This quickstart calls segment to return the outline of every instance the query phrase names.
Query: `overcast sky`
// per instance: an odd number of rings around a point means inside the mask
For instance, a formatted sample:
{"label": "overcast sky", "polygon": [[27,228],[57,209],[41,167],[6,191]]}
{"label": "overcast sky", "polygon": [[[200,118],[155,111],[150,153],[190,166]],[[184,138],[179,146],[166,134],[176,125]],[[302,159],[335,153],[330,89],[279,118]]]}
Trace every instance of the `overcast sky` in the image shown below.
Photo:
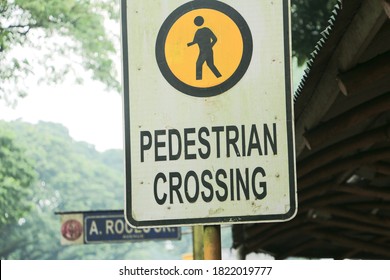
{"label": "overcast sky", "polygon": [[19,100],[15,109],[6,106],[0,102],[0,119],[7,120],[13,120],[21,118],[24,121],[34,123],[38,122],[39,120],[51,122],[60,123],[69,129],[70,135],[77,141],[84,141],[94,145],[100,151],[115,148],[120,149],[123,147],[122,130],[122,103],[120,94],[113,92],[106,92],[100,83],[91,81],[87,81],[82,85],[63,84],[51,86],[36,86],[30,89],[27,97]]}

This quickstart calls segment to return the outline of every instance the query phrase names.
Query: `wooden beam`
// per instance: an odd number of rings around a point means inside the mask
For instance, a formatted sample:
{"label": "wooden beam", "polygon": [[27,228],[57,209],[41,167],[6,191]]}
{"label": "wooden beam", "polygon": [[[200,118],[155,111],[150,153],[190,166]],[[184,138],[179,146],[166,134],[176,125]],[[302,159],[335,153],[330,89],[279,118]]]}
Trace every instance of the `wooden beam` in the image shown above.
{"label": "wooden beam", "polygon": [[351,222],[347,220],[335,220],[331,219],[327,220],[317,219],[312,219],[313,222],[323,225],[324,227],[341,230],[342,232],[344,229],[353,231],[356,233],[368,233],[386,237],[390,235],[390,230],[371,225],[368,225],[356,222]]}
{"label": "wooden beam", "polygon": [[282,240],[288,238],[292,239],[296,236],[301,236],[305,232],[309,232],[313,230],[318,228],[318,225],[314,225],[313,223],[301,223],[287,229],[283,226],[275,227],[280,231],[276,234],[264,237],[263,235],[258,236],[258,238],[254,238],[248,241],[246,245],[250,250],[255,250],[260,248],[266,251],[267,246],[271,244],[278,243]]}
{"label": "wooden beam", "polygon": [[302,203],[313,198],[317,196],[321,196],[325,195],[325,193],[333,190],[337,188],[338,186],[337,184],[332,181],[333,182],[327,182],[319,184],[314,187],[301,190],[298,189],[298,201],[299,209],[301,209],[301,203]]}
{"label": "wooden beam", "polygon": [[388,0],[382,0],[382,3],[385,11],[388,17],[389,19],[390,17],[390,1]]}
{"label": "wooden beam", "polygon": [[298,189],[302,190],[313,185],[320,183],[326,179],[331,177],[344,171],[354,169],[366,164],[372,163],[386,159],[390,159],[390,149],[387,147],[379,149],[373,150],[369,150],[353,156],[334,162],[330,163],[323,167],[315,170],[302,178],[298,179]]}
{"label": "wooden beam", "polygon": [[[294,238],[294,236],[299,235],[310,234],[310,231],[314,230],[318,230],[318,226],[310,225],[307,218],[307,211],[314,208],[329,210],[327,209],[335,209],[332,213],[342,217],[347,217],[357,219],[361,216],[361,220],[366,222],[370,219],[369,215],[360,214],[358,205],[355,213],[351,210],[342,210],[339,212],[340,207],[346,207],[350,203],[354,204],[356,200],[351,200],[351,195],[334,195],[332,196],[324,196],[320,197],[316,200],[313,200],[307,203],[302,203],[297,216],[293,220],[286,223],[255,224],[250,227],[250,231],[248,233],[248,227],[245,231],[246,238],[243,242],[249,251],[255,251],[259,249],[267,250],[267,246],[272,246],[279,240],[289,238]],[[376,221],[382,221],[382,218],[374,217],[371,223],[377,226]],[[374,206],[380,207],[381,204],[368,202],[368,203]],[[384,225],[388,224],[388,219],[384,219]],[[340,205],[337,207],[333,206],[335,205]]]}
{"label": "wooden beam", "polygon": [[339,70],[344,72],[350,69],[356,65],[360,57],[371,43],[373,39],[382,26],[387,21],[387,17],[383,10],[383,6],[380,0],[371,0],[367,1],[361,1],[361,7],[360,9],[351,23],[348,30],[346,31],[342,41],[343,47],[340,51],[339,56]]}
{"label": "wooden beam", "polygon": [[325,207],[332,206],[347,206],[351,204],[353,205],[357,205],[369,203],[374,203],[372,202],[372,198],[368,198],[350,195],[351,194],[341,193],[336,193],[332,194],[328,194],[325,196],[321,197],[317,197],[309,201],[307,201],[300,206],[301,211],[304,212],[308,212],[312,209]]}
{"label": "wooden beam", "polygon": [[347,205],[345,205],[345,207],[353,211],[370,211],[374,213],[377,213],[377,215],[381,215],[383,213],[390,212],[390,203],[387,201],[382,201],[379,200],[375,201],[363,202],[355,203],[351,203]]}
{"label": "wooden beam", "polygon": [[[273,228],[273,226],[276,224],[274,223],[263,223],[259,224],[254,224],[247,228],[245,228],[245,237],[248,239],[264,232],[268,229]],[[298,216],[295,216],[294,221],[295,219]]]}
{"label": "wooden beam", "polygon": [[385,175],[390,176],[390,164],[384,163],[385,162],[380,162],[375,164],[374,165],[374,170],[378,173]]}
{"label": "wooden beam", "polygon": [[305,139],[309,149],[317,148],[325,143],[326,143],[339,134],[344,132],[349,129],[359,124],[368,119],[378,115],[384,112],[390,111],[390,92],[382,95],[358,106],[357,106],[349,111],[339,115],[325,123],[318,126],[310,130],[305,132],[303,136]]}
{"label": "wooden beam", "polygon": [[294,217],[294,219],[286,223],[283,223],[282,227],[280,227],[281,223],[256,224],[252,227],[250,229],[246,229],[245,232],[246,239],[249,241],[253,239],[257,240],[259,235],[260,236],[266,238],[271,237],[280,232],[293,227],[297,225],[299,219],[300,220],[303,216],[301,212]]}
{"label": "wooden beam", "polygon": [[347,156],[354,151],[365,148],[367,149],[371,146],[376,143],[382,143],[390,140],[390,124],[368,131],[356,136],[346,139],[327,148],[317,153],[312,154],[311,156],[297,163],[297,177],[299,178],[328,163],[338,158]]}
{"label": "wooden beam", "polygon": [[306,219],[307,214],[305,211],[301,211],[296,215],[294,219],[285,223],[278,223],[258,224],[254,224],[251,230],[245,229],[245,235],[247,244],[251,244],[259,242],[262,242],[281,234],[284,232],[288,232],[297,231],[299,227],[306,224],[307,218]]}
{"label": "wooden beam", "polygon": [[359,63],[363,63],[375,58],[378,54],[382,54],[389,51],[390,49],[390,22],[388,19],[382,26],[371,43],[359,59]]}
{"label": "wooden beam", "polygon": [[356,202],[356,198],[351,200],[354,196],[343,194],[335,194],[333,195],[321,196],[316,199],[313,199],[309,201],[301,202],[297,216],[292,220],[288,222],[284,223],[255,224],[249,228],[245,229],[246,242],[251,246],[256,243],[261,243],[268,244],[268,240],[280,235],[285,232],[298,231],[300,226],[307,224],[307,213],[312,209],[319,208],[319,209],[336,205],[345,205]]}
{"label": "wooden beam", "polygon": [[377,244],[353,238],[331,233],[325,233],[320,231],[316,231],[312,233],[315,237],[323,240],[327,240],[342,247],[355,249],[358,248],[365,252],[374,254],[386,259],[390,257],[390,246],[383,244]]}
{"label": "wooden beam", "polygon": [[348,185],[344,184],[338,189],[341,192],[353,194],[358,196],[367,197],[384,200],[390,201],[390,192],[388,188],[372,187],[364,187],[352,185]]}
{"label": "wooden beam", "polygon": [[333,217],[340,217],[349,219],[355,222],[370,224],[379,227],[390,229],[390,219],[381,217],[379,217],[371,213],[363,213],[360,211],[355,211],[347,210],[341,207],[324,207],[322,208],[316,209],[317,212],[324,212],[332,216]]}
{"label": "wooden beam", "polygon": [[[363,186],[343,184],[341,185],[331,182],[327,182],[304,190],[298,193],[299,205],[299,214],[306,212],[313,208],[320,208],[329,207],[336,204],[342,205],[351,202],[352,198],[356,199],[361,198],[368,200],[378,200],[375,202],[361,202],[365,205],[369,203],[370,206],[365,207],[359,210],[365,211],[368,207],[371,211],[374,207],[379,209],[384,206],[377,201],[389,201],[390,199],[390,191],[384,188],[369,186]],[[390,204],[385,208],[390,210]],[[358,206],[353,211],[359,211]],[[334,192],[334,195],[329,195]],[[352,196],[347,194],[352,194]]]}
{"label": "wooden beam", "polygon": [[390,91],[390,85],[389,81],[390,73],[390,51],[389,51],[365,63],[361,64],[354,68],[346,72],[339,74],[337,78],[339,87],[342,93],[347,96],[347,95],[367,93],[374,95],[375,94],[381,94]]}
{"label": "wooden beam", "polygon": [[323,244],[321,241],[315,239],[309,241],[305,240],[293,248],[289,250],[284,250],[283,253],[276,255],[275,254],[275,259],[278,260],[283,260],[289,257],[299,256],[299,253],[309,249],[314,249],[314,250]]}
{"label": "wooden beam", "polygon": [[[345,254],[344,255],[341,259],[350,259],[354,257],[356,255],[362,251],[358,248],[355,248]],[[375,243],[377,244],[384,243],[386,244],[388,240],[388,238],[386,237],[383,237],[375,239]]]}

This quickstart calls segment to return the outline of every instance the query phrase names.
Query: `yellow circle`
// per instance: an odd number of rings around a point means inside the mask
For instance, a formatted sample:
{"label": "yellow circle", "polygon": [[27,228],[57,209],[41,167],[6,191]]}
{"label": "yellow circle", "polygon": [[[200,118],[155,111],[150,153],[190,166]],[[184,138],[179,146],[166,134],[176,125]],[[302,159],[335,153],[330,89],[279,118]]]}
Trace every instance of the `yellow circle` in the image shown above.
{"label": "yellow circle", "polygon": [[[168,66],[172,72],[179,80],[188,85],[200,88],[206,88],[219,85],[231,77],[239,66],[243,55],[243,41],[241,33],[235,22],[223,13],[216,10],[208,9],[204,8],[191,11],[185,14],[176,21],[168,32],[165,44],[165,55]],[[199,44],[187,45],[193,41],[196,33],[200,28],[208,28],[215,36],[217,40],[214,46],[212,47],[213,59],[214,64],[221,76],[217,75],[206,62],[203,63],[201,80],[197,74],[196,66],[200,53]],[[198,27],[194,22],[195,18],[201,16],[205,21]]]}

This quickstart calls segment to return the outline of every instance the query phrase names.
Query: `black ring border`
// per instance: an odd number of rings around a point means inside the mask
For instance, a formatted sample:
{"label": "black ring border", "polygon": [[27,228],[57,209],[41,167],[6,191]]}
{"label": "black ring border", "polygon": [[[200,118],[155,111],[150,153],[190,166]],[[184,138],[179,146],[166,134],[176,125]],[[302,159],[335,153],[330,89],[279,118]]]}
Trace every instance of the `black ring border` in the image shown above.
{"label": "black ring border", "polygon": [[[250,64],[253,52],[253,41],[250,29],[246,21],[235,9],[228,5],[219,1],[199,0],[188,2],[180,6],[169,15],[160,28],[156,41],[155,54],[160,71],[169,84],[181,92],[188,95],[196,97],[210,97],[218,95],[225,92],[230,89],[239,82],[246,72]],[[185,14],[191,11],[204,8],[213,9],[223,13],[231,19],[232,19],[239,29],[243,39],[243,54],[239,65],[233,75],[223,82],[221,84],[210,87],[204,88],[195,87],[187,84],[179,80],[172,72],[167,63],[165,53],[165,44],[168,33],[175,22]]]}

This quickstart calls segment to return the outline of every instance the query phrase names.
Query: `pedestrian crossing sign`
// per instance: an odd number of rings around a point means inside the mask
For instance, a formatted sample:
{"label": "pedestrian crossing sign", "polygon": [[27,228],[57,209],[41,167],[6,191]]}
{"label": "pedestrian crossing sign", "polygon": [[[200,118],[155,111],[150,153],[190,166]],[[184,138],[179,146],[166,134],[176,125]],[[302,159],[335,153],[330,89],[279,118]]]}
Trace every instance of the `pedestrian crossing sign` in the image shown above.
{"label": "pedestrian crossing sign", "polygon": [[294,149],[294,124],[290,64],[290,0],[121,0],[122,38],[123,97],[126,187],[125,206],[126,219],[131,226],[140,228],[205,224],[271,222],[286,221],[293,218],[297,210],[297,204]]}

